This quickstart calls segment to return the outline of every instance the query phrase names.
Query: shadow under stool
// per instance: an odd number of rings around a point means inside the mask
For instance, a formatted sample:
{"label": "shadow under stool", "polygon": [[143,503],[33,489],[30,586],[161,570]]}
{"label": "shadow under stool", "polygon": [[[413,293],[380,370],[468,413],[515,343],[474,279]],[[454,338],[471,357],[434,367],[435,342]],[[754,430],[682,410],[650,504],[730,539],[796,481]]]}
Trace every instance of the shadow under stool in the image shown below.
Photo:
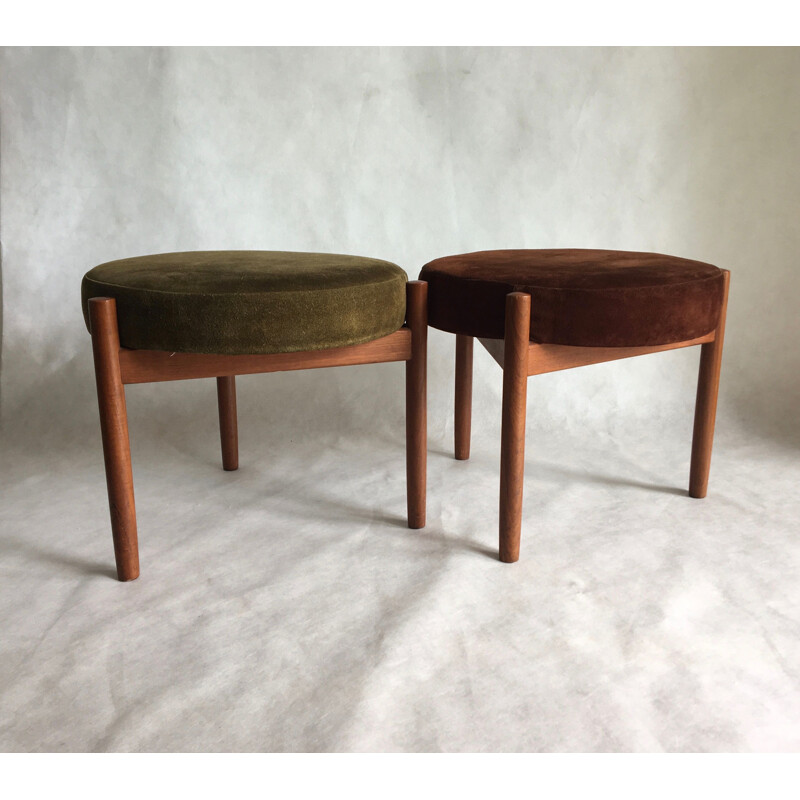
{"label": "shadow under stool", "polygon": [[426,513],[426,408],[427,286],[422,281],[409,281],[400,266],[381,260],[333,254],[256,251],[205,251],[144,256],[108,262],[88,271],[82,282],[83,311],[92,339],[111,522],[118,578],[124,582],[139,576],[138,540],[125,395],[125,384],[216,377],[223,467],[228,471],[239,468],[235,375],[398,361],[406,362],[406,450],[408,526],[422,529]]}
{"label": "shadow under stool", "polygon": [[430,326],[456,334],[455,401],[455,458],[469,459],[471,418],[473,340],[477,337],[503,370],[503,391],[499,518],[499,560],[514,563],[519,557],[522,515],[527,380],[529,376],[700,344],[701,349],[688,494],[698,499],[706,496],[714,431],[730,272],[702,262],[651,253],[572,249],[568,250],[506,250],[478,252],[441,258],[425,264],[418,277],[428,283],[428,317]]}

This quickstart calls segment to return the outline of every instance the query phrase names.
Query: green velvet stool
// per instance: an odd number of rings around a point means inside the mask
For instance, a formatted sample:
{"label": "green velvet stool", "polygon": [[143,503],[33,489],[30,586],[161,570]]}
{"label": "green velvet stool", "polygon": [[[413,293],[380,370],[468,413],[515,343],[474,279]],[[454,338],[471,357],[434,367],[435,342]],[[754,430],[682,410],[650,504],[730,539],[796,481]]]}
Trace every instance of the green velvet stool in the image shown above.
{"label": "green velvet stool", "polygon": [[138,545],[124,384],[211,377],[217,380],[223,468],[234,471],[238,466],[235,375],[394,361],[406,361],[406,417],[408,525],[418,529],[425,525],[427,288],[423,281],[408,281],[403,269],[383,260],[332,254],[258,251],[208,251],[153,255],[108,262],[88,271],[81,284],[84,317],[92,337],[106,473],[117,569],[120,580],[132,580],[139,576]]}
{"label": "green velvet stool", "polygon": [[533,375],[698,344],[701,350],[689,488],[692,497],[704,497],[707,490],[724,332],[729,273],[709,264],[660,254],[601,250],[498,250],[443,257],[425,265],[419,275],[429,286],[429,324],[456,335],[455,453],[457,460],[469,458],[471,409],[473,340],[477,337],[503,369],[503,406],[500,481],[500,559],[512,563],[519,558],[522,512],[527,378]]}

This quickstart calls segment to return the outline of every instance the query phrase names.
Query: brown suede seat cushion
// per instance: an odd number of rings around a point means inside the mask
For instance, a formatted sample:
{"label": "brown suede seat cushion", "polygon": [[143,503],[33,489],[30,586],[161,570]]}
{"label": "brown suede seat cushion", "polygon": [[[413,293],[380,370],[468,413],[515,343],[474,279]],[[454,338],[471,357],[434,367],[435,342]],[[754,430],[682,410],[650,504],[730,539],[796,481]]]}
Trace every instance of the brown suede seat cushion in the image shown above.
{"label": "brown suede seat cushion", "polygon": [[662,345],[701,337],[717,327],[723,295],[723,273],[719,268],[705,263],[659,254],[619,251],[566,249],[558,250],[511,250],[485,251],[441,258],[424,265],[419,277],[429,283],[429,324],[444,331],[483,338],[504,338],[505,294],[517,291],[531,294],[530,340],[539,343],[602,347]]}
{"label": "brown suede seat cushion", "polygon": [[209,251],[160,254],[113,261],[95,267],[82,278],[82,305],[88,329],[88,299],[99,296],[116,298],[120,344],[127,348],[210,354],[262,354],[324,349],[362,343],[384,336],[402,327],[405,317],[407,276],[399,266],[382,260],[344,255],[262,251]]}

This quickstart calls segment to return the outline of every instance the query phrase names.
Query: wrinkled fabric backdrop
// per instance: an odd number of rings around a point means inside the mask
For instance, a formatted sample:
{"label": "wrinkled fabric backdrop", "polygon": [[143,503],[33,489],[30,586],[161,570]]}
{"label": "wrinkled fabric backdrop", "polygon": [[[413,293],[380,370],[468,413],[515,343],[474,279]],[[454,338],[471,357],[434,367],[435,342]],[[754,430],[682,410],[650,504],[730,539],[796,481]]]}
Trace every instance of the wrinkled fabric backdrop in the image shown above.
{"label": "wrinkled fabric backdrop", "polygon": [[[800,349],[800,49],[369,48],[7,48],[0,50],[0,220],[2,295],[0,546],[0,749],[17,750],[790,750],[800,748],[800,522]],[[467,464],[452,460],[453,337],[432,329],[429,342],[429,523],[423,532],[405,529],[403,365],[389,364],[239,378],[240,471],[221,472],[213,380],[136,386],[127,389],[143,576],[131,584],[115,583],[90,347],[80,310],[80,278],[94,264],[137,254],[196,249],[268,249],[351,253],[394,260],[414,279],[425,261],[454,252],[504,248],[592,247],[663,252],[713,263],[732,272],[716,445],[708,499],[690,500],[686,492],[698,350],[672,352],[534,378],[529,383],[523,559],[514,567],[496,562],[501,371],[476,347],[473,456]]]}

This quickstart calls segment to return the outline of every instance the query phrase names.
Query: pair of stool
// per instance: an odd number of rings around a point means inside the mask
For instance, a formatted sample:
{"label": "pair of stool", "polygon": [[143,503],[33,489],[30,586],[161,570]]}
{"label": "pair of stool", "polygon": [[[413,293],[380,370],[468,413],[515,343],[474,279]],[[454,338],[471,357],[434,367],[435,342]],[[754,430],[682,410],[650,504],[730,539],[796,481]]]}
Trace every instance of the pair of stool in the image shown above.
{"label": "pair of stool", "polygon": [[725,321],[729,273],[705,263],[656,254],[595,250],[507,250],[482,252],[437,259],[424,266],[417,281],[409,281],[401,267],[382,260],[329,254],[250,251],[169,253],[114,261],[96,267],[83,276],[82,293],[84,315],[92,339],[113,540],[119,580],[132,580],[139,576],[138,544],[124,386],[133,383],[216,377],[223,467],[234,471],[238,466],[235,375],[394,361],[406,361],[406,446],[408,525],[413,529],[425,526],[426,492],[426,358],[428,325],[456,334],[455,457],[469,458],[473,340],[477,337],[504,370],[500,491],[500,560],[510,562],[518,560],[521,530],[527,378],[532,375],[693,345],[702,345],[691,462],[689,495],[704,498],[708,480]]}

